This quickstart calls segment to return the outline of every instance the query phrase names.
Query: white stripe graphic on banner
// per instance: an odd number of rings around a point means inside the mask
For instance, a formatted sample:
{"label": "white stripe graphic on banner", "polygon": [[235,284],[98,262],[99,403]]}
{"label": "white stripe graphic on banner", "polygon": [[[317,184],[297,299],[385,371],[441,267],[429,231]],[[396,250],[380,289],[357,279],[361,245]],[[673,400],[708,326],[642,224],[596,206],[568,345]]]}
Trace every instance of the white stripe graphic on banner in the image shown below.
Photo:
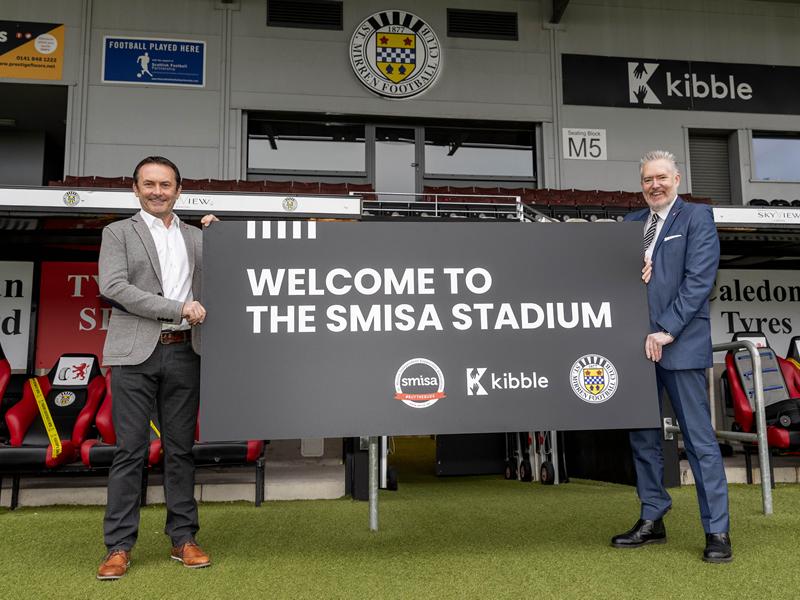
{"label": "white stripe graphic on banner", "polygon": [[277,238],[280,239],[286,239],[286,222],[284,221],[278,221],[277,224]]}
{"label": "white stripe graphic on banner", "polygon": [[255,221],[247,221],[247,239],[255,239],[256,223]]}
{"label": "white stripe graphic on banner", "polygon": [[267,239],[271,238],[271,222],[269,221],[263,221],[262,224],[262,239]]}
{"label": "white stripe graphic on banner", "polygon": [[316,239],[316,221],[308,221],[308,239]]}
{"label": "white stripe graphic on banner", "polygon": [[302,221],[292,221],[292,239],[302,239]]}

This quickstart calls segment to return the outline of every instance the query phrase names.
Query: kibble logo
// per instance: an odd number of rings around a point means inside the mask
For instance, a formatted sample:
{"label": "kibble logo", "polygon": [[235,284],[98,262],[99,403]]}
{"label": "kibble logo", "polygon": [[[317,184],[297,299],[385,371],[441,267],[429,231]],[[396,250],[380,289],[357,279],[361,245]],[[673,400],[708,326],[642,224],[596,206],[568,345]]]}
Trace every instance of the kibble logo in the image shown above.
{"label": "kibble logo", "polygon": [[481,396],[489,395],[487,391],[480,381],[487,370],[484,366],[480,368],[466,368],[467,386],[467,395],[470,396],[476,395]]}
{"label": "kibble logo", "polygon": [[[675,101],[684,99],[737,100],[750,101],[753,97],[753,87],[747,82],[737,81],[734,74],[720,75],[711,71],[703,75],[693,71],[692,66],[685,70],[672,71],[656,62],[628,61],[629,102],[633,104],[646,105],[660,105],[665,101],[670,105],[674,105]],[[653,88],[657,88],[662,96],[657,95]],[[660,68],[657,79],[653,77]]]}
{"label": "kibble logo", "polygon": [[467,396],[485,396],[490,395],[483,383],[492,391],[524,390],[543,389],[549,387],[549,381],[547,377],[541,376],[535,371],[520,371],[490,372],[486,380],[481,381],[488,369],[484,367],[471,367],[466,369],[467,391]]}
{"label": "kibble logo", "polygon": [[439,400],[446,397],[444,390],[445,383],[443,372],[436,363],[425,358],[414,358],[405,362],[397,371],[395,377],[395,393],[394,398],[413,408],[426,408],[432,406]]}
{"label": "kibble logo", "polygon": [[60,393],[55,397],[54,402],[55,405],[62,408],[70,405],[74,403],[76,399],[75,393],[69,391],[65,391]]}
{"label": "kibble logo", "polygon": [[589,354],[581,357],[574,363],[570,371],[570,383],[575,394],[587,403],[596,404],[605,402],[613,396],[618,386],[618,377],[616,369],[611,361],[601,355]]}
{"label": "kibble logo", "polygon": [[372,14],[359,24],[352,36],[350,44],[350,62],[355,73],[363,85],[378,95],[389,98],[402,99],[413,97],[427,90],[437,79],[441,66],[441,46],[434,30],[424,21],[415,15],[404,11],[385,11]]}
{"label": "kibble logo", "polygon": [[656,95],[648,83],[660,65],[658,63],[628,62],[629,100],[631,104],[661,104],[661,100]]}

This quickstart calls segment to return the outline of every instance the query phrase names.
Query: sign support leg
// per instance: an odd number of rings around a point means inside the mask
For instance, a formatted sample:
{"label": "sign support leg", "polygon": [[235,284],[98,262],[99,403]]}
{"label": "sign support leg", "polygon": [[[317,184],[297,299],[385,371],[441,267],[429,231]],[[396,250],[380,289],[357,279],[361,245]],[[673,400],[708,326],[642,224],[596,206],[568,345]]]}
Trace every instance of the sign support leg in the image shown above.
{"label": "sign support leg", "polygon": [[379,451],[378,446],[379,442],[379,438],[372,435],[369,439],[369,525],[371,531],[378,531],[378,488],[379,466],[378,455]]}

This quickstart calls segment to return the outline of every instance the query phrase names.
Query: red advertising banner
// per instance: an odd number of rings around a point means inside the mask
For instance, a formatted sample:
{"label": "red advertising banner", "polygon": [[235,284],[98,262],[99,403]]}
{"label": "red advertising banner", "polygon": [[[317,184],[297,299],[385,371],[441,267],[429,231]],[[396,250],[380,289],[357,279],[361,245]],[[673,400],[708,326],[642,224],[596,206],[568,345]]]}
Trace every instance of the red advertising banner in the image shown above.
{"label": "red advertising banner", "polygon": [[41,269],[35,369],[50,369],[61,354],[83,352],[94,354],[101,359],[111,308],[100,300],[97,279],[98,268],[96,262],[42,262]]}

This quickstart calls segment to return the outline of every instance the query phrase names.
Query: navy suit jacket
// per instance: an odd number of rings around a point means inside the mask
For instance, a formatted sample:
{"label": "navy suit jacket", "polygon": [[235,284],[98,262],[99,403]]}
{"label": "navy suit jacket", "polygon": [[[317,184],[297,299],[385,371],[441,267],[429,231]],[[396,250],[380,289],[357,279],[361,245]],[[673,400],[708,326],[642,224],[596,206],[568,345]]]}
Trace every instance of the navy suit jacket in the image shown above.
{"label": "navy suit jacket", "polygon": [[[686,203],[678,196],[657,238],[652,257],[653,265],[652,276],[647,288],[651,332],[667,331],[676,339],[664,347],[659,365],[666,369],[674,370],[706,368],[712,365],[712,347],[709,316],[709,297],[715,282],[720,255],[719,241],[711,207],[706,205]],[[627,214],[624,220],[643,222],[649,218],[650,208]]]}

